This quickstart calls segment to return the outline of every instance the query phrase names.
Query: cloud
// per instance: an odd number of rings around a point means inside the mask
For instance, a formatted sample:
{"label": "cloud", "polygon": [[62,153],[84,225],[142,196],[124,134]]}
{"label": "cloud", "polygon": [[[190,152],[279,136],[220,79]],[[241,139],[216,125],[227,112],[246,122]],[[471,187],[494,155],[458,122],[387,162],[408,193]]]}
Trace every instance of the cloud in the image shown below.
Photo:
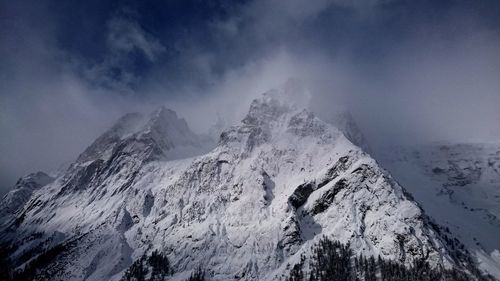
{"label": "cloud", "polygon": [[142,52],[149,61],[154,62],[160,54],[165,51],[165,47],[156,39],[151,35],[144,31],[139,24],[135,21],[123,18],[124,17],[114,17],[108,23],[108,31],[107,42],[111,52],[122,52],[127,54],[136,50]]}
{"label": "cloud", "polygon": [[40,170],[51,171],[58,168],[64,163],[73,159],[115,120],[124,112],[137,110],[142,105],[115,88],[103,87],[87,76],[81,74],[78,69],[91,64],[77,57],[73,57],[57,45],[54,23],[47,21],[44,25],[38,24],[40,19],[49,19],[47,10],[16,9],[18,7],[8,7],[7,14],[2,21],[0,52],[3,62],[0,66],[0,132],[0,193],[11,188],[17,178],[27,173]]}
{"label": "cloud", "polygon": [[197,132],[206,132],[216,119],[217,113],[230,123],[237,123],[246,112],[251,99],[293,77],[301,79],[312,92],[311,109],[323,115],[339,108],[350,110],[370,141],[380,144],[449,139],[455,141],[500,139],[498,103],[500,95],[500,49],[497,17],[500,9],[488,0],[479,0],[483,5],[443,1],[344,1],[269,1],[258,0],[235,4],[226,4],[200,12],[195,9],[188,12],[169,6],[175,13],[175,18],[153,13],[164,7],[148,8],[149,14],[142,14],[141,4],[125,10],[117,4],[101,17],[85,15],[95,33],[103,39],[87,47],[103,46],[87,52],[68,47],[73,41],[61,43],[65,38],[61,30],[82,15],[63,10],[57,13],[70,15],[70,23],[58,20],[59,15],[40,2],[36,5],[10,3],[2,12],[0,54],[3,58],[0,67],[0,184],[7,188],[20,176],[28,172],[39,170],[49,171],[74,158],[98,135],[108,127],[123,113],[137,110],[146,111],[162,103],[177,111]]}
{"label": "cloud", "polygon": [[500,140],[500,130],[496,124],[500,119],[500,85],[496,77],[500,77],[499,24],[490,20],[500,13],[499,4],[495,5],[490,1],[483,1],[476,6],[465,3],[449,2],[438,4],[426,0],[418,5],[400,1],[357,1],[349,3],[341,1],[320,1],[310,5],[306,1],[272,2],[256,1],[245,7],[241,13],[224,24],[218,24],[236,47],[242,41],[239,54],[258,50],[258,54],[245,56],[247,67],[267,65],[273,75],[261,69],[272,80],[278,81],[284,74],[301,77],[315,93],[312,106],[319,112],[324,112],[336,107],[344,107],[352,111],[372,141],[378,144],[420,142],[445,140],[458,141],[475,141]]}
{"label": "cloud", "polygon": [[101,60],[97,61],[91,61],[76,57],[72,57],[72,67],[76,70],[90,83],[98,87],[103,87],[110,90],[132,96],[136,94],[136,87],[142,80],[146,74],[145,70],[156,64],[161,56],[165,53],[166,49],[157,38],[145,31],[137,21],[130,15],[131,11],[125,10],[106,21],[105,49]]}

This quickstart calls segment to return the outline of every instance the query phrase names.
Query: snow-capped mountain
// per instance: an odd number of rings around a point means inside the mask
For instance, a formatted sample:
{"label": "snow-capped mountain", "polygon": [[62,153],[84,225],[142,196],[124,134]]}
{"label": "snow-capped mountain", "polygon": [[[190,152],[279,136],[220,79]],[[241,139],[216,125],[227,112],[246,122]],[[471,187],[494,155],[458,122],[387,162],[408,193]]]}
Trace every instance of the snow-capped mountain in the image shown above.
{"label": "snow-capped mountain", "polygon": [[433,143],[424,145],[409,147],[390,147],[380,158],[383,163],[391,172],[415,197],[417,201],[423,205],[424,209],[442,225],[450,229],[474,252],[489,271],[500,277],[500,143],[463,143],[459,144],[445,143]]}
{"label": "snow-capped mountain", "polygon": [[[435,268],[456,269],[472,275],[474,266],[466,250],[450,239],[446,231],[434,223],[404,189],[365,152],[346,138],[339,129],[319,119],[312,113],[289,101],[289,94],[298,95],[298,89],[289,86],[272,90],[252,102],[247,115],[240,123],[225,130],[221,135],[216,147],[207,152],[203,139],[190,131],[186,123],[170,110],[162,108],[146,118],[138,114],[128,114],[86,149],[64,174],[54,179],[46,177],[32,185],[30,180],[20,181],[19,186],[5,197],[0,207],[11,215],[2,217],[0,240],[9,246],[6,251],[12,267],[33,271],[37,280],[119,280],[125,275],[134,273],[133,266],[146,261],[158,265],[158,253],[167,257],[170,269],[167,280],[185,280],[199,269],[204,271],[206,280],[280,280],[287,276],[292,266],[301,262],[313,253],[312,247],[324,236],[349,244],[357,255],[381,257],[408,266],[424,260]],[[16,190],[30,189],[16,200]]]}

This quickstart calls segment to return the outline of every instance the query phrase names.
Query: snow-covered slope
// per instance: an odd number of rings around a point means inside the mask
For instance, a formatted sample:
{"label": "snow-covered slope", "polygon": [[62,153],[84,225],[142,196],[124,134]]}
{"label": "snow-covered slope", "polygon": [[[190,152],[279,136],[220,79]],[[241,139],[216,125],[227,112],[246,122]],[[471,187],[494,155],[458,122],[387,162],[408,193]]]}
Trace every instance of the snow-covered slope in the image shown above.
{"label": "snow-covered slope", "polygon": [[442,225],[447,227],[454,233],[476,254],[483,264],[491,273],[500,278],[500,260],[497,255],[500,248],[500,143],[468,143],[462,144],[434,143],[420,146],[408,147],[391,147],[380,157],[385,167],[387,167],[399,182],[405,186],[415,197],[417,201],[423,205],[424,209]]}
{"label": "snow-covered slope", "polygon": [[[241,123],[224,131],[216,147],[208,153],[191,158],[184,158],[200,147],[199,140],[172,111],[161,109],[146,120],[135,114],[125,116],[110,130],[93,143],[64,174],[45,186],[33,190],[31,195],[2,228],[0,239],[12,245],[10,257],[18,268],[47,249],[57,249],[56,253],[38,272],[39,279],[60,280],[119,280],[134,261],[156,249],[167,255],[173,270],[172,280],[185,280],[195,270],[202,267],[208,280],[275,280],[288,273],[289,265],[299,262],[301,254],[310,254],[312,245],[324,235],[349,244],[358,254],[380,256],[408,265],[419,259],[425,259],[434,267],[466,269],[468,262],[467,253],[446,242],[444,231],[433,223],[403,189],[370,156],[354,145],[335,127],[318,119],[311,113],[288,101],[289,88],[270,91],[252,102],[248,113]],[[185,147],[177,154],[180,145]]]}

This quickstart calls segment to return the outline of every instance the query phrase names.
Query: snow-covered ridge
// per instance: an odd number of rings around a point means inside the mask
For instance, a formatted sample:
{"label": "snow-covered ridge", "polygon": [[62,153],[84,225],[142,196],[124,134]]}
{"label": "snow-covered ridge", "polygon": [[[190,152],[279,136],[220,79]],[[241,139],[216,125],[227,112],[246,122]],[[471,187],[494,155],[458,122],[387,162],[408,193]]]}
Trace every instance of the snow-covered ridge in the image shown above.
{"label": "snow-covered ridge", "polygon": [[114,126],[102,135],[79,156],[77,162],[83,163],[97,159],[108,160],[112,155],[114,149],[119,146],[126,146],[128,150],[139,150],[143,149],[150,150],[154,147],[155,151],[148,151],[148,154],[144,154],[145,157],[166,157],[170,159],[175,159],[192,156],[207,151],[210,144],[203,143],[204,139],[192,132],[184,119],[178,117],[174,111],[161,106],[147,117],[139,113],[133,113],[127,114],[120,118]]}
{"label": "snow-covered ridge", "polygon": [[0,202],[0,226],[1,226],[15,215],[19,215],[18,213],[23,206],[31,197],[33,192],[38,189],[52,182],[54,179],[42,172],[37,172],[25,176],[19,179],[15,185],[12,191],[6,194]]}
{"label": "snow-covered ridge", "polygon": [[78,158],[77,162],[82,163],[89,161],[94,160],[101,157],[104,158],[108,156],[110,150],[115,143],[129,136],[138,131],[141,126],[144,122],[144,118],[142,114],[138,113],[129,113],[120,118],[115,124],[115,125],[95,140]]}
{"label": "snow-covered ridge", "polygon": [[[161,109],[144,123],[137,114],[122,118],[117,125],[98,139],[64,175],[35,190],[22,207],[23,219],[0,229],[1,240],[17,247],[10,255],[16,266],[21,268],[27,262],[20,258],[28,253],[35,257],[44,248],[62,244],[65,248],[39,274],[51,280],[119,280],[135,260],[156,250],[167,255],[174,273],[169,280],[184,280],[195,270],[202,266],[208,280],[277,280],[289,270],[288,265],[297,263],[301,255],[310,253],[312,245],[324,235],[349,244],[358,253],[392,259],[406,265],[425,258],[433,267],[457,268],[464,271],[471,262],[465,251],[453,248],[445,239],[441,231],[399,185],[369,155],[353,144],[335,127],[319,119],[300,105],[301,89],[288,83],[284,88],[271,91],[252,102],[248,113],[241,123],[224,131],[216,147],[208,153],[191,158],[171,159],[168,154],[181,143],[196,146],[200,141],[172,111]],[[287,94],[294,96],[294,102],[288,102]]]}

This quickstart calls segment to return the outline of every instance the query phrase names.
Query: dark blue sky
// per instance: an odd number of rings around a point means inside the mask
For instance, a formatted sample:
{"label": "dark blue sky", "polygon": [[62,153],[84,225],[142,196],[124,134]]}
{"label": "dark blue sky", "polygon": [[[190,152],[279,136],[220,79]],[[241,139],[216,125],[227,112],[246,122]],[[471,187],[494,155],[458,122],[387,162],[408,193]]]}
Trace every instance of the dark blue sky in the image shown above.
{"label": "dark blue sky", "polygon": [[[236,4],[226,5],[221,1],[189,1],[82,1],[76,4],[71,1],[59,1],[50,5],[51,12],[54,13],[57,24],[57,40],[60,47],[93,63],[102,63],[108,55],[106,40],[108,35],[106,31],[109,27],[109,22],[115,18],[136,22],[144,32],[155,38],[166,49],[154,64],[167,65],[175,61],[176,57],[183,53],[183,44],[194,44],[209,49],[215,46],[214,37],[210,35],[211,31],[209,27],[209,22],[227,19]],[[154,66],[139,52],[132,51],[127,54],[130,65],[136,73],[147,76],[147,71]]]}
{"label": "dark blue sky", "polygon": [[[309,52],[318,50],[333,57],[341,51],[362,62],[382,60],[398,46],[413,38],[419,32],[434,32],[450,41],[468,31],[464,21],[469,21],[476,27],[498,29],[500,25],[500,2],[493,0],[463,1],[451,0],[434,1],[430,0],[410,1],[403,0],[381,1],[317,1],[311,4],[304,1],[291,1],[288,8],[286,3],[259,1],[208,1],[196,0],[174,1],[93,1],[12,1],[4,6],[2,20],[32,25],[29,31],[46,33],[54,47],[64,51],[66,56],[77,59],[86,67],[107,64],[105,71],[100,73],[113,81],[123,81],[133,88],[145,80],[158,79],[153,73],[161,69],[162,73],[168,73],[170,83],[193,83],[193,79],[202,86],[209,82],[200,67],[185,61],[195,54],[203,53],[210,57],[209,72],[218,75],[283,46],[292,52]],[[110,47],[110,25],[116,20],[134,24],[153,41],[163,47],[154,60],[148,59],[140,48],[129,48],[121,51],[120,57],[109,63],[110,57],[118,51]],[[18,36],[17,31],[6,26],[2,36]],[[233,25],[234,30],[226,30],[224,24]],[[134,79],[127,78],[125,74],[132,74]],[[122,32],[131,32],[125,26]],[[313,6],[311,13],[306,6]],[[99,81],[109,86],[110,82]],[[167,83],[162,75],[162,83]]]}
{"label": "dark blue sky", "polygon": [[247,99],[290,76],[300,76],[314,93],[310,106],[323,113],[342,102],[351,110],[368,136],[376,142],[404,142],[409,140],[499,138],[500,70],[500,1],[496,0],[365,0],[212,1],[194,0],[170,1],[6,1],[0,0],[0,155],[0,190],[8,188],[21,175],[33,170],[50,170],[73,158],[120,115],[131,110],[143,110],[161,104],[173,107],[199,131],[205,130],[218,112],[232,122],[237,121],[246,107]]}

